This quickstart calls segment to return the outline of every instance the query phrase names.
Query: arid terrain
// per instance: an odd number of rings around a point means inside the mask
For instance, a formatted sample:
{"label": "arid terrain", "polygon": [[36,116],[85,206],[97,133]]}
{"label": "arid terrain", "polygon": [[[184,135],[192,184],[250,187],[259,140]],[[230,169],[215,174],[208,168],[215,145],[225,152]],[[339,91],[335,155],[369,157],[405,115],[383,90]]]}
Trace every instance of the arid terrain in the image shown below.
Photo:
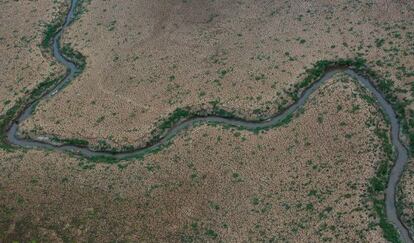
{"label": "arid terrain", "polygon": [[329,241],[358,241],[379,242],[384,241],[378,223],[379,219],[371,207],[369,183],[384,156],[382,142],[375,132],[387,128],[377,108],[365,100],[366,95],[359,86],[345,76],[339,75],[325,84],[290,122],[277,128],[257,133],[218,126],[200,126],[180,134],[169,147],[142,160],[122,161],[117,164],[95,164],[87,160],[79,160],[64,154],[43,152],[34,150],[2,154],[0,166],[3,179],[0,186],[1,223],[2,237],[7,241],[11,239],[49,241],[87,241],[108,242],[112,240],[163,242],[223,240],[227,242],[256,241],[304,241],[308,242]]}
{"label": "arid terrain", "polygon": [[[398,212],[404,224],[414,233],[414,102],[414,2],[405,0],[374,0],[370,1],[328,0],[309,1],[161,0],[152,1],[78,0],[74,13],[74,21],[63,28],[59,51],[78,66],[76,70],[58,62],[52,47],[54,38],[64,22],[71,2],[67,0],[0,1],[0,130],[0,242],[323,242],[400,242],[401,238],[386,212],[385,207],[390,171],[398,155],[391,131],[395,126],[386,115],[391,113],[379,109],[378,99],[345,73],[337,73],[314,92],[302,107],[273,127],[251,130],[218,123],[193,124],[179,132],[158,149],[127,159],[114,159],[109,151],[134,150],[156,142],[181,120],[196,115],[213,115],[251,120],[264,120],[286,109],[330,68],[347,67],[368,78],[391,104],[401,126],[401,140],[409,152],[409,161],[398,188]],[[86,148],[107,152],[106,156],[83,156],[76,152]],[[66,73],[76,76],[60,89],[51,89]],[[24,141],[50,141],[54,146],[45,143],[35,148],[25,148]],[[71,152],[60,150],[59,143],[79,146]],[[23,142],[14,143],[9,136],[20,135]],[[24,107],[36,100],[33,113]]]}
{"label": "arid terrain", "polygon": [[67,5],[61,0],[16,1],[6,0],[0,2],[0,41],[0,76],[0,115],[2,115],[19,101],[23,98],[41,82],[56,78],[64,73],[64,69],[54,61],[53,57],[47,53],[41,48],[46,26],[67,10]]}
{"label": "arid terrain", "polygon": [[270,116],[293,101],[288,93],[306,77],[305,68],[311,68],[318,60],[331,60],[361,57],[366,59],[369,66],[383,77],[391,80],[382,85],[391,90],[393,81],[400,102],[408,103],[407,112],[412,112],[412,90],[414,62],[414,2],[375,1],[371,4],[346,1],[319,1],[310,3],[304,2],[295,4],[276,1],[206,1],[202,0],[182,1],[92,1],[86,5],[87,11],[64,33],[63,42],[86,56],[87,62],[85,71],[68,87],[52,99],[42,102],[35,115],[22,126],[22,132],[33,137],[47,135],[67,139],[83,139],[98,147],[142,146],[152,137],[157,125],[177,108],[189,107],[194,110],[221,108],[237,116],[253,119]]}

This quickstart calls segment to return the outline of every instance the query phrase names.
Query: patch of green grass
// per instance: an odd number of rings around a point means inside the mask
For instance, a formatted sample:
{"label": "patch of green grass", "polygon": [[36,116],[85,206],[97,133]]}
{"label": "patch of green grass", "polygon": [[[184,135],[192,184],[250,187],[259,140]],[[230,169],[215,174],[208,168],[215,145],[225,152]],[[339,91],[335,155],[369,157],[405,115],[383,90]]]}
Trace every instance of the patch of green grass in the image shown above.
{"label": "patch of green grass", "polygon": [[211,229],[207,229],[209,230],[206,230],[205,234],[210,238],[215,239],[218,237],[218,233],[217,233],[213,230]]}
{"label": "patch of green grass", "polygon": [[237,117],[233,114],[235,113],[230,112],[218,107],[213,107],[213,114],[217,116],[229,118],[234,118]]}
{"label": "patch of green grass", "polygon": [[71,44],[64,44],[61,50],[64,56],[72,62],[78,67],[80,73],[81,72],[84,70],[84,69],[86,65],[86,58],[79,52],[73,49],[70,45]]}
{"label": "patch of green grass", "polygon": [[93,156],[88,159],[89,161],[97,163],[98,161],[99,163],[114,164],[118,162],[118,160],[117,159],[109,156]]}
{"label": "patch of green grass", "polygon": [[370,77],[370,79],[374,81],[377,87],[385,97],[387,101],[391,104],[395,111],[401,123],[402,129],[409,139],[409,149],[411,154],[414,154],[414,121],[409,120],[411,116],[409,112],[407,113],[406,109],[410,102],[399,99],[396,94],[394,84],[392,80],[381,77],[378,73],[371,69],[366,67],[362,67],[357,70],[363,73]]}
{"label": "patch of green grass", "polygon": [[9,109],[4,115],[0,116],[0,148],[7,151],[11,151],[13,148],[12,146],[8,144],[6,140],[7,138],[6,130],[11,122],[17,115],[21,110],[23,105],[22,104],[22,99],[19,99],[12,108]]}
{"label": "patch of green grass", "polygon": [[357,68],[360,68],[365,65],[365,60],[361,58],[356,58],[354,59],[339,59],[335,61],[328,60],[324,60],[318,61],[314,64],[312,68],[306,70],[307,75],[306,76],[302,81],[295,85],[295,88],[300,89],[305,88],[309,86],[315,81],[321,78],[322,76],[328,69],[338,67],[346,67],[353,66]]}
{"label": "patch of green grass", "polygon": [[52,137],[51,140],[57,142],[65,144],[78,146],[85,147],[89,145],[89,143],[88,141],[76,138],[68,139],[61,139],[56,137]]}
{"label": "patch of green grass", "polygon": [[6,130],[11,123],[17,116],[21,112],[22,112],[26,105],[40,98],[41,97],[55,86],[57,82],[63,79],[63,76],[55,78],[48,78],[44,81],[40,83],[37,87],[33,89],[27,97],[21,98],[16,101],[13,107],[8,110],[4,115],[0,116],[0,148],[7,150],[11,150],[14,148],[8,144],[6,140],[7,137]]}
{"label": "patch of green grass", "polygon": [[80,16],[86,12],[87,12],[87,10],[86,5],[90,4],[91,0],[78,0],[76,8],[74,14],[74,19],[76,19],[80,18]]}
{"label": "patch of green grass", "polygon": [[164,131],[166,129],[170,128],[179,121],[183,119],[185,119],[191,117],[193,113],[188,110],[190,109],[186,108],[177,108],[174,112],[169,115],[167,119],[166,119],[159,125],[159,129],[162,131]]}
{"label": "patch of green grass", "polygon": [[388,220],[386,215],[385,206],[384,192],[389,178],[390,166],[394,158],[394,154],[393,152],[392,145],[388,136],[388,130],[384,129],[376,129],[375,134],[380,138],[385,156],[385,158],[380,161],[374,177],[370,179],[368,187],[368,197],[372,203],[373,210],[379,218],[378,224],[382,229],[384,238],[391,242],[398,243],[396,242],[401,242],[398,231],[396,229]]}
{"label": "patch of green grass", "polygon": [[51,23],[47,24],[45,29],[43,33],[43,38],[41,43],[41,47],[46,50],[50,50],[51,45],[52,41],[53,38],[60,29],[63,23],[64,19],[60,17],[56,19]]}

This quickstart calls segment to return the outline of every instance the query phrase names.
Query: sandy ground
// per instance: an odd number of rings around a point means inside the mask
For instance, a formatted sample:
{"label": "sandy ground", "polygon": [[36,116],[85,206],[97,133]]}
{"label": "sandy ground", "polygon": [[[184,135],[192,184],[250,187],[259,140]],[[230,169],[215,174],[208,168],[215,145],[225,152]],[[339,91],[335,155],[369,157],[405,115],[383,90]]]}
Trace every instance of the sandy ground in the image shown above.
{"label": "sandy ground", "polygon": [[39,47],[43,37],[43,32],[45,25],[49,23],[63,11],[65,11],[67,5],[61,0],[16,1],[4,0],[0,1],[0,103],[0,115],[4,114],[7,110],[13,106],[18,99],[26,96],[38,84],[48,78],[56,77],[60,74],[64,73],[64,69],[54,61],[53,57],[42,51]]}
{"label": "sandy ground", "polygon": [[[114,165],[96,164],[61,153],[22,150],[11,153],[0,150],[0,242],[37,240],[41,242],[88,241],[107,242],[115,240],[161,242],[170,241],[271,241],[318,242],[323,240],[380,242],[384,240],[366,196],[368,183],[383,156],[381,144],[373,128],[385,126],[376,109],[358,95],[363,91],[345,78],[337,77],[337,82],[331,81],[307,104],[303,112],[287,125],[258,134],[219,127],[201,126],[180,134],[169,148],[140,160],[124,162]],[[150,133],[162,119],[178,107],[209,108],[213,103],[240,116],[252,119],[272,114],[291,100],[285,92],[304,78],[304,70],[319,60],[361,56],[367,59],[370,67],[394,81],[399,99],[411,102],[413,95],[413,10],[411,1],[373,1],[369,4],[325,1],[294,3],[243,1],[93,1],[87,6],[88,10],[65,33],[63,41],[87,56],[87,68],[72,84],[52,99],[42,102],[35,114],[22,129],[32,137],[48,134],[66,138],[82,138],[94,144],[104,141],[116,147],[132,144],[139,147],[150,138]],[[62,7],[61,1],[33,1],[0,1],[0,55],[4,58],[0,60],[0,115],[38,83],[62,70],[38,46],[41,41],[44,23],[50,22]],[[412,170],[408,170],[403,180],[406,222],[412,218]],[[407,108],[410,117],[413,107],[412,102]]]}
{"label": "sandy ground", "polygon": [[381,142],[374,132],[375,127],[386,127],[378,110],[361,97],[361,88],[346,77],[336,76],[314,94],[301,112],[288,124],[257,134],[247,131],[203,125],[181,133],[168,148],[137,161],[124,161],[114,165],[96,164],[57,153],[32,150],[12,153],[0,152],[0,230],[0,235],[6,243],[11,240],[66,241],[84,241],[109,242],[113,240],[151,242],[208,241],[213,242],[274,241],[308,242],[333,241],[383,242],[382,234],[376,223],[378,219],[370,207],[366,197],[368,180],[374,175],[378,162],[383,158]]}
{"label": "sandy ground", "polygon": [[126,145],[143,146],[159,122],[179,107],[190,107],[195,110],[211,108],[213,103],[242,117],[253,119],[273,114],[292,100],[285,92],[304,78],[305,69],[310,67],[319,60],[328,59],[363,57],[374,70],[395,82],[400,100],[412,101],[414,38],[414,14],[412,1],[373,1],[363,4],[346,1],[326,1],[291,3],[276,1],[207,1],[201,0],[181,1],[92,1],[87,6],[88,11],[67,30],[62,41],[87,56],[87,67],[83,74],[61,93],[49,100],[42,102],[34,116],[23,125],[22,131],[28,136],[50,135],[66,138],[81,138],[95,144],[104,142],[118,148]]}

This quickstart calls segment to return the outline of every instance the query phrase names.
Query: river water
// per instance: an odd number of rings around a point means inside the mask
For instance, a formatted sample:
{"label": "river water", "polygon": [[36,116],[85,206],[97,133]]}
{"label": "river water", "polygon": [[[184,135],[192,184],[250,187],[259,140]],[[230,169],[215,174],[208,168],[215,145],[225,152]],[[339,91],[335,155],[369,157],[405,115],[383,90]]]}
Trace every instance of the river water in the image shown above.
{"label": "river water", "polygon": [[94,151],[86,147],[71,145],[59,145],[51,143],[48,140],[42,141],[18,137],[18,124],[21,123],[30,116],[41,99],[50,98],[60,91],[71,81],[75,78],[79,71],[75,64],[64,57],[60,49],[60,38],[65,28],[70,25],[74,19],[74,15],[78,0],[72,0],[71,5],[62,28],[53,38],[53,54],[55,58],[67,68],[68,72],[64,79],[58,83],[56,87],[46,94],[40,99],[34,102],[20,114],[7,131],[7,139],[10,144],[27,148],[36,148],[60,151],[72,152],[86,157],[103,156],[119,159],[126,159],[140,156],[168,145],[169,141],[181,131],[200,123],[217,123],[241,127],[248,129],[257,129],[271,127],[278,124],[303,106],[311,94],[317,90],[324,82],[328,80],[335,74],[339,72],[343,72],[355,79],[364,87],[370,91],[375,99],[378,105],[387,116],[391,126],[391,135],[392,143],[396,152],[396,159],[391,171],[385,194],[386,214],[388,219],[399,231],[401,238],[404,242],[413,242],[408,229],[401,221],[397,213],[396,206],[396,189],[404,169],[408,160],[408,151],[400,139],[400,125],[396,113],[391,105],[375,87],[370,80],[358,74],[350,68],[341,68],[330,70],[303,92],[298,100],[284,111],[264,121],[249,121],[231,118],[225,118],[217,116],[194,117],[177,123],[165,133],[165,135],[152,145],[129,152],[116,152]]}

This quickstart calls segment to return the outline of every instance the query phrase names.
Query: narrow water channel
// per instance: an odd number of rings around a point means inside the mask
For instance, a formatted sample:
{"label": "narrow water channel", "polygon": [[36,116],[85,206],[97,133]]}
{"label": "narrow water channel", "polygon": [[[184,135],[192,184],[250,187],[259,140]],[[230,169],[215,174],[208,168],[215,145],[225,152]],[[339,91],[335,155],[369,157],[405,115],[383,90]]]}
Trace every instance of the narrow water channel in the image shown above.
{"label": "narrow water channel", "polygon": [[28,118],[32,113],[40,100],[51,97],[64,88],[69,82],[73,80],[79,71],[75,64],[64,57],[60,48],[60,39],[64,30],[74,19],[74,15],[77,4],[77,0],[71,0],[71,5],[62,28],[53,38],[53,54],[55,58],[67,68],[68,72],[64,79],[53,89],[23,111],[11,125],[7,131],[7,139],[10,144],[26,148],[48,149],[58,151],[72,152],[86,157],[105,156],[117,159],[125,159],[138,156],[143,155],[167,145],[169,141],[181,131],[191,127],[196,123],[217,123],[241,127],[249,129],[257,129],[275,126],[303,106],[311,94],[317,90],[324,82],[328,80],[336,73],[343,72],[355,79],[364,87],[370,91],[376,100],[377,104],[384,112],[388,118],[391,126],[391,139],[397,155],[394,166],[391,171],[386,190],[386,214],[389,221],[393,223],[400,233],[401,239],[405,242],[413,242],[410,235],[409,231],[401,221],[397,213],[396,206],[396,189],[404,169],[408,160],[408,150],[400,140],[400,125],[396,113],[390,104],[368,79],[358,74],[350,68],[339,68],[326,72],[323,77],[315,82],[303,92],[297,101],[284,111],[264,121],[257,122],[216,116],[195,117],[179,122],[166,132],[165,136],[155,143],[147,147],[138,149],[131,152],[116,152],[94,151],[88,148],[74,145],[56,145],[43,141],[38,141],[30,139],[22,138],[18,136],[18,125]]}

